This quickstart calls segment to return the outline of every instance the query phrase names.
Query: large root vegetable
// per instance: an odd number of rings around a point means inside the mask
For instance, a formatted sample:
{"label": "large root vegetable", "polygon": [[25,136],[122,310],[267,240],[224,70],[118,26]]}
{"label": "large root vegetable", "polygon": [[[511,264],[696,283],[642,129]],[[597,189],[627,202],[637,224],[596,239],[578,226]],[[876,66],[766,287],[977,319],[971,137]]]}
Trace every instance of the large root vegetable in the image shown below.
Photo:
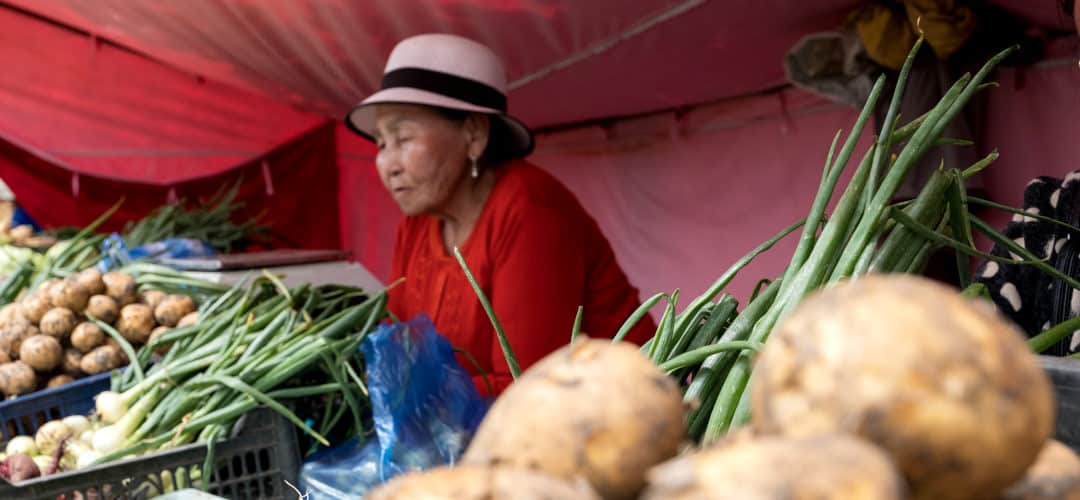
{"label": "large root vegetable", "polygon": [[1080,500],[1080,458],[1070,448],[1055,440],[1051,440],[1044,446],[1035,463],[1027,472],[1023,479],[1009,488],[1002,497],[1002,500]]}
{"label": "large root vegetable", "polygon": [[777,326],[757,360],[752,387],[752,423],[759,433],[801,437],[842,431],[862,436],[886,450],[909,481],[913,498],[941,500],[993,497],[1022,477],[1053,429],[1054,403],[1049,380],[1017,331],[987,304],[972,302],[951,289],[924,278],[892,275],[867,277],[835,285],[809,298]]}
{"label": "large root vegetable", "polygon": [[63,356],[60,368],[60,371],[64,374],[73,377],[80,377],[84,375],[81,369],[81,361],[84,354],[77,349],[73,348],[66,348],[63,352]]}
{"label": "large root vegetable", "polygon": [[92,375],[105,372],[123,366],[121,362],[123,355],[119,348],[107,344],[96,348],[83,356],[80,362],[80,369],[84,372]]}
{"label": "large root vegetable", "polygon": [[122,307],[136,302],[138,298],[137,291],[137,284],[132,276],[122,272],[115,271],[104,274],[102,278],[106,288],[106,294],[114,299]]}
{"label": "large root vegetable", "polygon": [[78,324],[78,320],[72,310],[61,307],[55,307],[50,310],[42,317],[39,328],[42,333],[60,340],[66,339]]}
{"label": "large root vegetable", "polygon": [[159,290],[154,290],[145,290],[139,294],[140,302],[147,305],[151,310],[155,310],[168,296],[166,292]]}
{"label": "large root vegetable", "polygon": [[883,451],[855,437],[844,435],[833,435],[801,439],[788,439],[772,437],[744,439],[722,442],[710,449],[677,458],[656,467],[648,473],[649,485],[642,500],[784,500],[796,498],[822,500],[899,500],[905,498],[904,480]]}
{"label": "large root vegetable", "polygon": [[0,328],[18,320],[25,320],[22,314],[18,303],[11,303],[0,308]]}
{"label": "large root vegetable", "polygon": [[120,316],[116,324],[117,331],[129,342],[137,344],[143,344],[147,342],[152,331],[155,326],[152,312],[148,306],[144,304],[130,304],[122,308],[120,312]]}
{"label": "large root vegetable", "polygon": [[39,372],[45,373],[50,372],[60,366],[63,361],[63,349],[59,341],[55,338],[45,335],[36,335],[25,340],[21,345],[19,358],[20,360]]}
{"label": "large root vegetable", "polygon": [[52,305],[45,293],[40,291],[31,294],[20,302],[20,311],[23,317],[34,324],[38,324],[47,312],[52,309]]}
{"label": "large root vegetable", "polygon": [[91,296],[106,293],[106,288],[101,272],[94,268],[89,268],[74,275],[75,282],[82,286]]}
{"label": "large root vegetable", "polygon": [[531,368],[496,401],[483,421],[463,458],[463,463],[484,465],[501,464],[538,470],[569,481],[583,476],[602,497],[610,499],[634,498],[644,486],[644,474],[651,467],[674,456],[685,437],[684,408],[677,384],[630,344],[584,339],[551,354]]}
{"label": "large root vegetable", "polygon": [[95,295],[90,298],[84,313],[88,316],[109,324],[113,324],[117,319],[119,315],[120,307],[117,301],[111,297],[106,295]]}
{"label": "large root vegetable", "polygon": [[158,324],[170,327],[176,327],[179,321],[183,318],[197,309],[194,301],[191,297],[182,295],[168,295],[154,310],[154,317]]}
{"label": "large root vegetable", "polygon": [[89,352],[103,343],[106,335],[95,323],[85,322],[78,325],[72,332],[70,338],[71,345],[76,349],[85,354]]}
{"label": "large root vegetable", "polygon": [[73,279],[68,279],[51,288],[50,295],[50,299],[54,307],[65,308],[74,311],[82,311],[86,306],[91,295],[87,289]]}
{"label": "large root vegetable", "polygon": [[9,356],[13,359],[17,359],[23,342],[30,337],[41,334],[39,330],[28,322],[15,322],[0,330],[0,348],[7,347]]}
{"label": "large root vegetable", "polygon": [[599,498],[581,481],[573,483],[533,471],[502,466],[491,467],[467,466],[445,467],[399,476],[374,490],[364,498],[371,500],[423,499],[428,500],[593,500]]}
{"label": "large root vegetable", "polygon": [[66,374],[60,374],[52,377],[47,381],[45,387],[48,388],[55,388],[63,386],[70,383],[74,382],[75,378],[73,376]]}
{"label": "large root vegetable", "polygon": [[28,393],[36,390],[36,376],[33,368],[21,361],[17,361],[0,365],[0,390],[7,396],[14,396]]}

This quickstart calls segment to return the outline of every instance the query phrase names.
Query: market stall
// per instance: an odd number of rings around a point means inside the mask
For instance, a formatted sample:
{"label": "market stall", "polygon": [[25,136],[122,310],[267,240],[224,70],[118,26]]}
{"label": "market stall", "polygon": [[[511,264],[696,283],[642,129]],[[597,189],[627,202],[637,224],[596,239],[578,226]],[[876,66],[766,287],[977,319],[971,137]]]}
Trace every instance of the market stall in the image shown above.
{"label": "market stall", "polygon": [[[1044,41],[1030,61],[1028,48],[998,47],[912,114],[900,111],[922,82],[917,58],[941,49],[919,29],[896,68],[873,75],[851,103],[795,79],[784,65],[811,35],[829,39],[864,3],[851,0],[757,2],[657,1],[613,2],[199,2],[187,9],[159,2],[0,1],[0,56],[12,63],[0,77],[0,176],[31,224],[0,224],[0,498],[172,498],[199,490],[223,498],[721,498],[1042,499],[1080,496],[1080,367],[1076,357],[1039,356],[1055,347],[1076,350],[1078,281],[1066,242],[1039,243],[1006,222],[1050,224],[1066,238],[1080,229],[1021,199],[1029,179],[1045,175],[1063,201],[1080,143],[1058,139],[1080,109],[1074,51],[1080,44],[1054,2],[992,1],[1025,27],[1022,37]],[[428,30],[460,33],[482,41],[506,60],[514,112],[539,132],[534,160],[571,190],[607,237],[641,303],[609,332],[586,331],[583,307],[553,353],[522,364],[477,276],[457,245],[444,256],[472,293],[457,298],[481,310],[502,384],[425,315],[398,318],[388,304],[401,281],[389,271],[401,213],[375,171],[374,146],[346,130],[341,117],[376,88],[387,52],[403,37]],[[1019,268],[1038,274],[1055,304],[1052,320],[1022,332],[1016,317],[1044,294],[1017,297],[999,278]],[[978,137],[951,135],[972,107],[985,112]],[[954,162],[950,148],[970,148],[972,161]],[[519,308],[538,308],[543,299],[522,293]],[[640,347],[626,340],[647,325]]]}

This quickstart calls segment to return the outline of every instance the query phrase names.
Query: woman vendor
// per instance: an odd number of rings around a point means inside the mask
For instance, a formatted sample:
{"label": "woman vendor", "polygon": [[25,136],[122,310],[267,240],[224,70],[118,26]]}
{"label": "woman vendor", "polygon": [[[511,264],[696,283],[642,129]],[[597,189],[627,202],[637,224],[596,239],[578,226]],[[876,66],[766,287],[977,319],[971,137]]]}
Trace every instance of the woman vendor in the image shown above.
{"label": "woman vendor", "polygon": [[[438,331],[477,360],[478,368],[465,358],[458,358],[484,392],[481,372],[487,373],[497,394],[513,381],[493,327],[452,252],[458,247],[501,322],[522,370],[569,342],[578,306],[583,306],[582,331],[594,337],[611,337],[639,304],[638,293],[620,268],[606,238],[572,193],[548,173],[522,159],[534,149],[534,135],[524,124],[507,114],[505,68],[491,49],[467,39],[447,34],[427,34],[405,39],[390,54],[379,91],[362,101],[345,119],[350,129],[378,145],[376,165],[380,178],[406,216],[399,227],[392,264],[392,279],[406,279],[389,293],[389,310],[403,320],[424,312],[431,317]],[[637,325],[626,339],[640,344],[656,330],[648,318]]]}

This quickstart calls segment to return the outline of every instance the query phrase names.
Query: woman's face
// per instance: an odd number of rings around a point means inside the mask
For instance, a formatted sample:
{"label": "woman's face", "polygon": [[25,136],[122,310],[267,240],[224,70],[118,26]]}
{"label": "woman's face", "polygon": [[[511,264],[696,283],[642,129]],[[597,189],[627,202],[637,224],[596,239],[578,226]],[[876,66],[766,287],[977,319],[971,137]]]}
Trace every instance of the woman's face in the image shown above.
{"label": "woman's face", "polygon": [[376,166],[381,180],[403,212],[409,216],[438,212],[450,199],[464,178],[467,168],[469,139],[467,126],[447,119],[434,110],[423,106],[403,104],[381,104],[376,106],[376,126],[375,137],[378,148]]}

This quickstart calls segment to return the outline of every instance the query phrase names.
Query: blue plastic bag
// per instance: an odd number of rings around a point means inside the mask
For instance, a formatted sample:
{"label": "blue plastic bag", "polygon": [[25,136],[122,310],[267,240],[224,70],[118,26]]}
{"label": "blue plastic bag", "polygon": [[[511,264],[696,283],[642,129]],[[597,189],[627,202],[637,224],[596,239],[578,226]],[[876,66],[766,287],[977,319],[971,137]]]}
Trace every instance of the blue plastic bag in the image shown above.
{"label": "blue plastic bag", "polygon": [[370,395],[375,435],[365,443],[355,439],[318,453],[306,460],[300,472],[301,491],[314,499],[358,498],[374,487],[401,473],[455,463],[467,446],[490,404],[475,387],[470,376],[460,365],[448,340],[436,332],[428,316],[421,315],[408,322],[382,326],[366,338],[360,347],[365,357],[368,390]]}
{"label": "blue plastic bag", "polygon": [[173,238],[150,243],[129,249],[120,235],[113,233],[102,244],[102,256],[97,265],[98,270],[102,272],[118,269],[137,260],[147,260],[154,261],[161,258],[171,258],[176,259],[214,256],[218,253],[206,242],[190,239]]}

